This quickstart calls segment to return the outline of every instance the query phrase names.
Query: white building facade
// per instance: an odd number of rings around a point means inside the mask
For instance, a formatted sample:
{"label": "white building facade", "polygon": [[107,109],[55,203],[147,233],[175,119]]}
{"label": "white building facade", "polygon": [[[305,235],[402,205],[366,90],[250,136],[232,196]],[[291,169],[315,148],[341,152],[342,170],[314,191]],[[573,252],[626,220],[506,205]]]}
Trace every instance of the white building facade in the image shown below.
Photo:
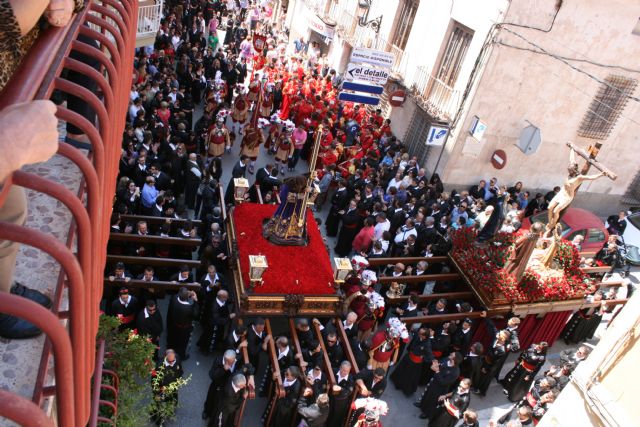
{"label": "white building facade", "polygon": [[[618,174],[618,180],[602,179],[582,186],[575,204],[605,216],[626,205],[640,205],[640,184],[638,142],[640,127],[640,101],[637,80],[640,76],[640,3],[632,0],[597,1],[593,0],[290,0],[287,15],[291,36],[319,42],[333,67],[342,72],[346,68],[353,47],[363,46],[395,53],[394,78],[389,81],[381,104],[391,121],[394,132],[430,172],[438,172],[448,188],[465,189],[480,179],[496,176],[500,182],[509,185],[521,180],[529,191],[547,190],[564,182],[568,160],[567,141],[582,147],[599,147],[597,159]],[[450,129],[443,146],[426,144],[433,128]],[[404,89],[408,95],[402,107],[389,107],[386,96],[398,89]]]}

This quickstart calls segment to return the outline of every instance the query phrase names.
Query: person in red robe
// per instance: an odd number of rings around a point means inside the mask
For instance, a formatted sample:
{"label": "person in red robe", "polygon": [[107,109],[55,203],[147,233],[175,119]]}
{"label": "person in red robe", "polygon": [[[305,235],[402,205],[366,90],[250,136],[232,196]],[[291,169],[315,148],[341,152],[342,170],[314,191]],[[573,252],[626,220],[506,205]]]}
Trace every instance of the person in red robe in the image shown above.
{"label": "person in red robe", "polygon": [[380,330],[373,335],[369,355],[368,369],[372,369],[381,368],[387,371],[389,367],[394,365],[397,361],[399,350],[400,337],[394,337],[386,330]]}

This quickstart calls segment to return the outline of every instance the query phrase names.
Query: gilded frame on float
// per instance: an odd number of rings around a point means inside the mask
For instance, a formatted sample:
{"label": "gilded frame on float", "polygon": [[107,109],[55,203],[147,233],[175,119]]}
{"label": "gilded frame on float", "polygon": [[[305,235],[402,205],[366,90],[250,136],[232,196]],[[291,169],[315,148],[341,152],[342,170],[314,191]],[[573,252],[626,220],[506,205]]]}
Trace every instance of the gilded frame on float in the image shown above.
{"label": "gilded frame on float", "polygon": [[449,262],[461,276],[480,302],[486,307],[486,309],[499,311],[512,312],[516,315],[521,316],[529,314],[543,314],[553,312],[577,310],[583,307],[585,303],[585,299],[581,298],[559,301],[538,302],[530,303],[519,303],[509,302],[502,294],[494,296],[489,294],[483,287],[479,286],[469,279],[464,270],[456,261],[454,258],[449,255]]}
{"label": "gilded frame on float", "polygon": [[233,294],[241,316],[307,316],[311,317],[318,316],[335,316],[342,301],[341,297],[337,294],[331,295],[276,294],[258,294],[252,293],[251,288],[244,285],[236,240],[235,229],[232,214],[229,213],[226,224],[228,239],[228,247],[231,260],[231,266],[233,277]]}

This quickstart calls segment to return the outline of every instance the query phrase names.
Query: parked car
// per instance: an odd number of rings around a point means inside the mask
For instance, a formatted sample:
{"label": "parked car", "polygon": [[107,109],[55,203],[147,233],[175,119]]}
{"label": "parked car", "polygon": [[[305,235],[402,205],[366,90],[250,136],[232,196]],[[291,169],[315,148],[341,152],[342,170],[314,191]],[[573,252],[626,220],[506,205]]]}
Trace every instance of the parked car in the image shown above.
{"label": "parked car", "polygon": [[[585,238],[582,244],[582,252],[596,252],[600,250],[608,239],[609,234],[602,220],[593,213],[583,209],[577,208],[568,208],[560,221],[562,228],[562,237],[567,240],[572,241],[577,235],[581,235]],[[546,225],[548,222],[548,212],[544,211],[529,217],[523,219],[521,228],[525,229],[529,229],[532,222],[538,221]]]}

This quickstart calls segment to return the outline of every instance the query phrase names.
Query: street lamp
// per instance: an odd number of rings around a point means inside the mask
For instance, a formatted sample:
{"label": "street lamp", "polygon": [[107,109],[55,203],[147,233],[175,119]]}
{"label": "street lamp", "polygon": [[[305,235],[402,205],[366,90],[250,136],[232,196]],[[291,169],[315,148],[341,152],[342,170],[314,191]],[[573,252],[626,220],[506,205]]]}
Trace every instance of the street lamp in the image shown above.
{"label": "street lamp", "polygon": [[364,27],[370,26],[376,34],[378,34],[381,26],[382,15],[378,17],[368,21],[368,16],[371,6],[373,0],[359,0],[358,5],[359,9],[363,10],[364,14],[358,19],[358,25]]}

